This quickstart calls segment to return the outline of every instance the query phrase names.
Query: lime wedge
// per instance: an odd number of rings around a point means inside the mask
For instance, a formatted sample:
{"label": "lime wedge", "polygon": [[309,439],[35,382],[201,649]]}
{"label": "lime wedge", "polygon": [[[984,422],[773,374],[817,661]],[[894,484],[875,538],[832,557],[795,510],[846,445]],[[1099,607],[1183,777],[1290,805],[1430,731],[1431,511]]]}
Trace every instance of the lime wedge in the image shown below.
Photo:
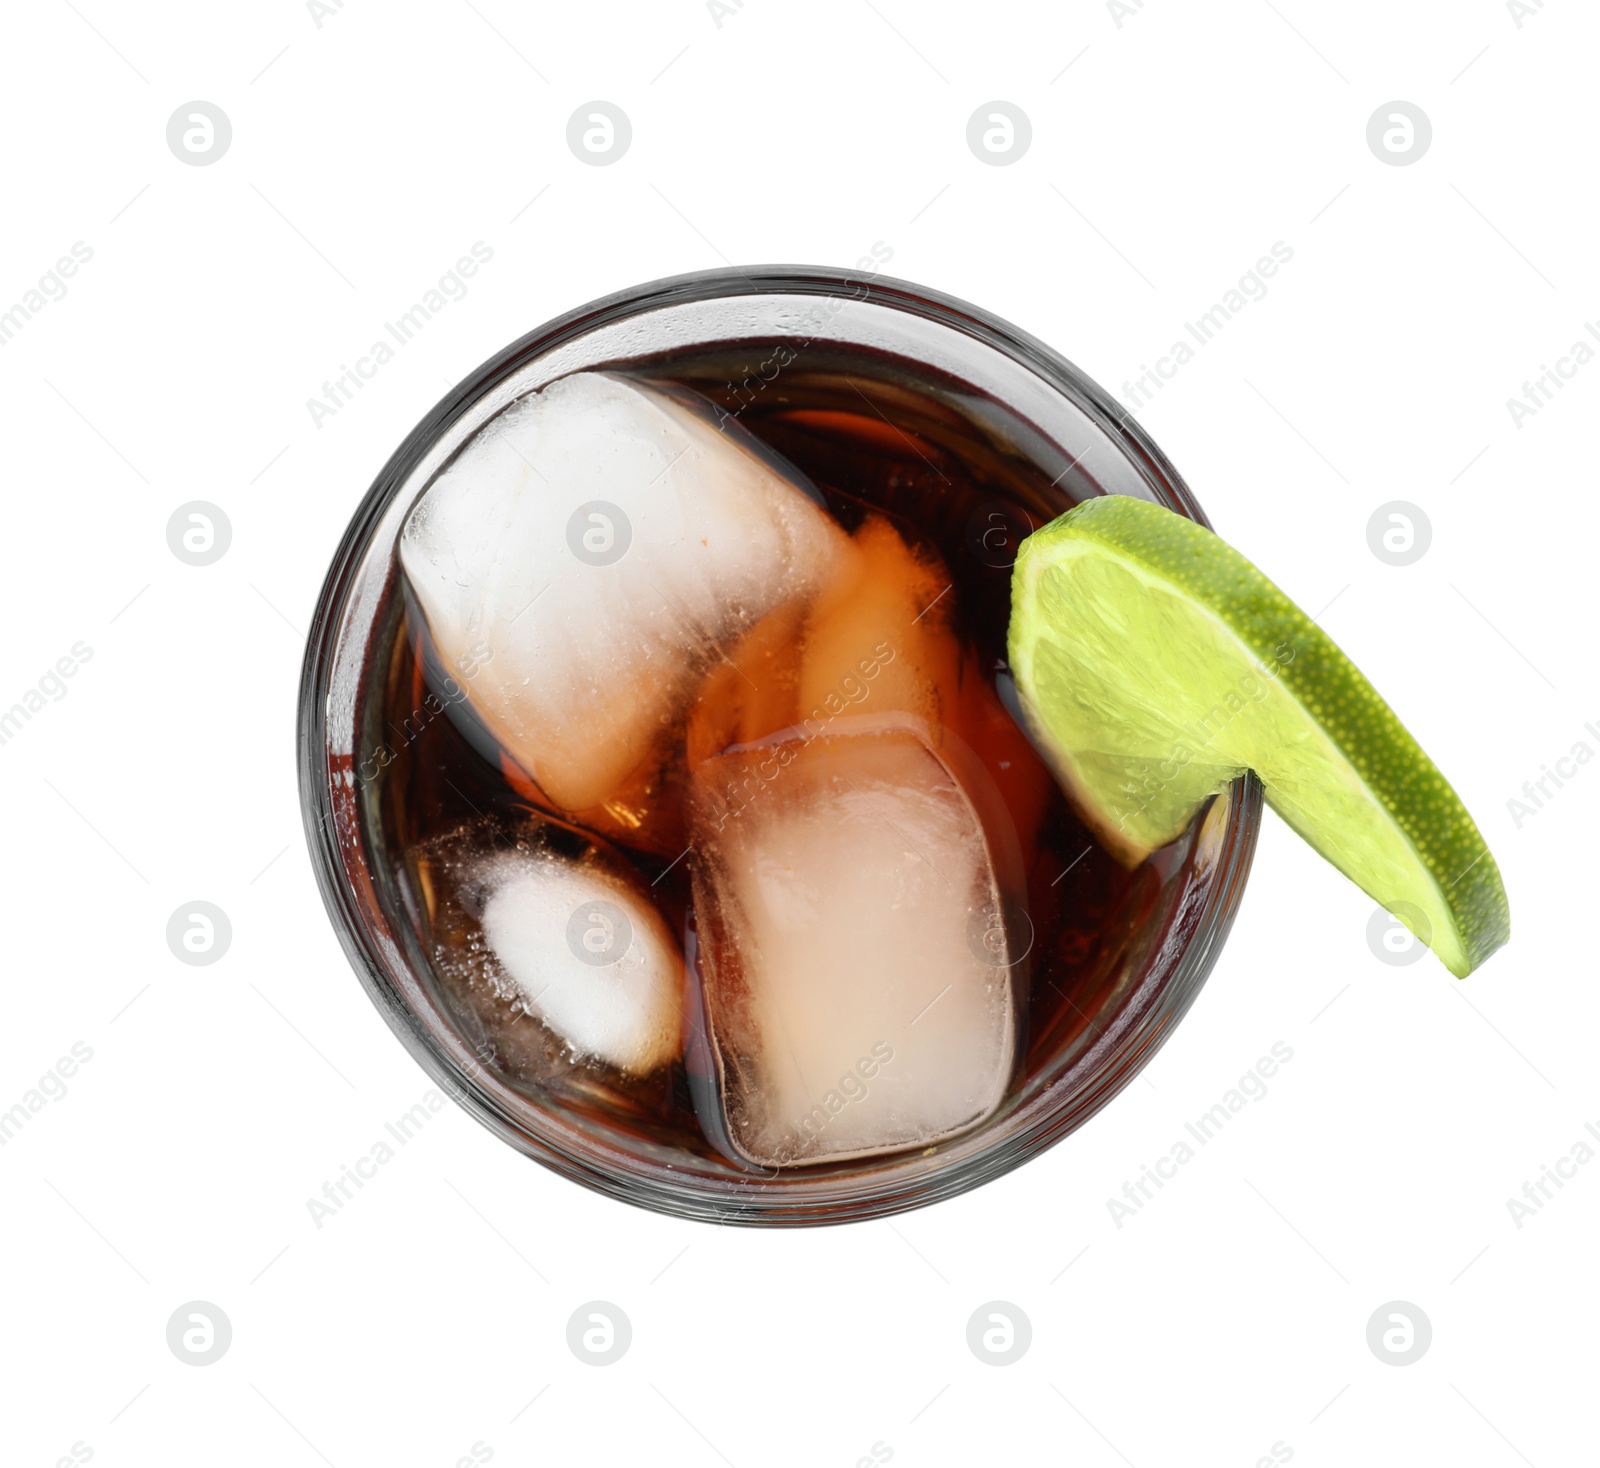
{"label": "lime wedge", "polygon": [[1182,834],[1207,798],[1248,768],[1263,782],[1266,800],[1303,839],[1428,944],[1453,974],[1462,978],[1508,940],[1508,902],[1496,864],[1459,798],[1390,708],[1337,646],[1252,564],[1210,530],[1155,504],[1123,495],[1088,499],[1023,542],[1014,568],[1008,653],[1025,714],[1079,808],[1111,851],[1130,865]]}

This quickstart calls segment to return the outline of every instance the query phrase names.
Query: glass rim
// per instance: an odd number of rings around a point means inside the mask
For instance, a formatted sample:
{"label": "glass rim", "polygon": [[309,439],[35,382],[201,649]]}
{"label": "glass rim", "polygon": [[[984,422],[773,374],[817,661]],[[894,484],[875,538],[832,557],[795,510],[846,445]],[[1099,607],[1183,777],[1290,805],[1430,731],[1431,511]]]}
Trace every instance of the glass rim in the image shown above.
{"label": "glass rim", "polygon": [[639,1207],[705,1221],[772,1226],[844,1222],[908,1211],[976,1187],[1034,1158],[1089,1119],[1143,1068],[1197,996],[1231,927],[1250,867],[1261,818],[1262,788],[1250,774],[1234,782],[1203,819],[1220,818],[1206,894],[1177,960],[1154,980],[1147,973],[1120,1005],[1119,1014],[1072,1069],[1087,1076],[1071,1094],[1045,1106],[1058,1080],[1027,1105],[1033,1123],[915,1181],[841,1178],[830,1195],[787,1200],[770,1212],[757,1198],[764,1178],[686,1184],[666,1170],[638,1165],[618,1147],[562,1147],[555,1133],[535,1134],[513,1112],[459,1034],[453,1046],[426,1021],[405,981],[413,965],[393,933],[376,931],[360,893],[338,830],[354,821],[354,840],[365,845],[354,795],[342,802],[330,758],[329,695],[347,613],[375,531],[428,455],[495,389],[551,351],[604,326],[665,306],[742,296],[841,296],[907,312],[976,339],[1033,372],[1088,415],[1133,464],[1160,502],[1209,528],[1209,522],[1179,473],[1134,417],[1063,355],[1022,329],[961,299],[896,278],[819,266],[758,265],[687,272],[619,290],[554,317],[490,356],[433,405],[390,456],[350,517],[322,583],[307,640],[298,693],[297,760],[302,818],[319,890],[343,950],[372,1002],[417,1062],[447,1094],[501,1139],[573,1181]]}

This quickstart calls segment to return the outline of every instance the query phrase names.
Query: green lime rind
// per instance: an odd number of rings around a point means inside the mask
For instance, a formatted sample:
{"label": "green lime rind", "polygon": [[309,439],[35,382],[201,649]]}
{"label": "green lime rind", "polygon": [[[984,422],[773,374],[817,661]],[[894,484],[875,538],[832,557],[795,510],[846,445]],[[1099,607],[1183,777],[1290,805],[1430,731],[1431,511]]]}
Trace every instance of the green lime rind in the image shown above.
{"label": "green lime rind", "polygon": [[1131,864],[1183,833],[1207,798],[1246,769],[1255,770],[1270,804],[1311,846],[1427,943],[1455,976],[1464,977],[1509,939],[1509,906],[1498,868],[1459,797],[1379,694],[1328,636],[1251,563],[1211,531],[1156,504],[1123,495],[1087,500],[1027,538],[1013,572],[1009,657],[1026,716],[1085,817],[1115,854]]}

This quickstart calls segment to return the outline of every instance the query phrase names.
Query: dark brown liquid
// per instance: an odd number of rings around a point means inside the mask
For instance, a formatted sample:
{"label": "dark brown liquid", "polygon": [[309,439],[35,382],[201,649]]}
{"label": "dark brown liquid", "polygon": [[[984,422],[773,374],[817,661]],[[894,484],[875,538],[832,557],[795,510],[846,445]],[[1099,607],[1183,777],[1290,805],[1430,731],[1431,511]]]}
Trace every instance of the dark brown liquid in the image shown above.
{"label": "dark brown liquid", "polygon": [[[706,350],[629,367],[640,378],[694,389],[813,482],[838,524],[853,533],[870,513],[886,517],[909,546],[943,569],[937,618],[960,646],[961,683],[945,716],[991,774],[1019,831],[1026,869],[1026,916],[1008,924],[1015,943],[1032,938],[1020,1041],[1007,1105],[1037,1092],[1105,1023],[1127,978],[1166,922],[1163,881],[1187,853],[1187,838],[1132,872],[1122,868],[1088,835],[1017,723],[1004,660],[1012,558],[1022,537],[1097,489],[998,403],[964,400],[932,371],[882,353],[810,347],[784,366],[743,344],[733,353]],[[377,811],[400,893],[424,953],[431,955],[445,1007],[480,1058],[540,1109],[553,1110],[615,1145],[686,1151],[724,1165],[730,1159],[710,1144],[695,1111],[693,1059],[673,1061],[642,1080],[572,1056],[497,977],[477,924],[482,898],[462,876],[485,853],[485,831],[504,849],[535,843],[579,857],[597,843],[632,866],[655,897],[670,929],[684,939],[692,1001],[696,983],[689,854],[681,859],[684,789],[667,778],[632,794],[637,827],[610,820],[590,832],[553,815],[509,763],[485,759],[482,729],[463,734],[462,707],[436,713],[428,700],[433,654],[419,616],[410,607],[400,619],[388,666],[381,731],[392,757],[377,777]]]}

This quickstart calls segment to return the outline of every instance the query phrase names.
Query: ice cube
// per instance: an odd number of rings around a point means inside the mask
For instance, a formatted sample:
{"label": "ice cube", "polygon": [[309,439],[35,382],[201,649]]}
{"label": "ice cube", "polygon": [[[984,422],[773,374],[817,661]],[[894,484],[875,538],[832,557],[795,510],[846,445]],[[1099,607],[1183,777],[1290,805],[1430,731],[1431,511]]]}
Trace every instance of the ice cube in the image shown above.
{"label": "ice cube", "polygon": [[799,689],[804,608],[792,603],[769,613],[726,651],[723,661],[712,667],[698,689],[686,722],[684,754],[689,768],[738,744],[751,743],[791,729],[800,720]]}
{"label": "ice cube", "polygon": [[958,696],[958,648],[937,605],[950,583],[936,557],[915,554],[886,519],[873,514],[836,550],[832,576],[807,606],[793,600],[770,613],[725,652],[722,662],[710,670],[691,705],[685,745],[691,767],[737,744],[752,743],[798,726],[813,732],[842,714],[904,712],[920,717],[937,738]]}
{"label": "ice cube", "polygon": [[485,893],[480,919],[484,938],[503,971],[520,992],[522,1006],[559,1036],[580,1057],[599,1060],[630,1074],[645,1075],[679,1054],[684,975],[678,946],[653,903],[621,874],[595,861],[574,861],[544,850],[523,850],[489,858],[475,878]]}
{"label": "ice cube", "polygon": [[984,1118],[1002,1099],[1014,1059],[1016,1002],[1007,928],[990,917],[1003,909],[1000,885],[979,814],[921,720],[844,715],[814,738],[779,738],[706,761],[693,774],[694,899],[704,985],[703,1004],[720,1077],[723,1126],[737,1152],[760,1166],[813,1163],[931,1144]]}
{"label": "ice cube", "polygon": [[723,656],[721,649],[777,606],[804,602],[829,578],[845,536],[806,491],[777,468],[735,424],[720,428],[681,397],[610,373],[579,373],[520,399],[488,424],[421,498],[402,535],[400,560],[443,662],[486,727],[558,808],[575,814],[604,804],[657,750],[666,726],[682,713],[700,676]]}
{"label": "ice cube", "polygon": [[937,741],[954,702],[958,680],[958,644],[946,624],[953,593],[946,570],[935,556],[914,554],[887,519],[874,515],[867,518],[851,539],[852,555],[840,557],[838,574],[815,600],[806,620],[798,697],[804,716],[815,721],[843,712],[881,714],[904,711],[922,718]]}

